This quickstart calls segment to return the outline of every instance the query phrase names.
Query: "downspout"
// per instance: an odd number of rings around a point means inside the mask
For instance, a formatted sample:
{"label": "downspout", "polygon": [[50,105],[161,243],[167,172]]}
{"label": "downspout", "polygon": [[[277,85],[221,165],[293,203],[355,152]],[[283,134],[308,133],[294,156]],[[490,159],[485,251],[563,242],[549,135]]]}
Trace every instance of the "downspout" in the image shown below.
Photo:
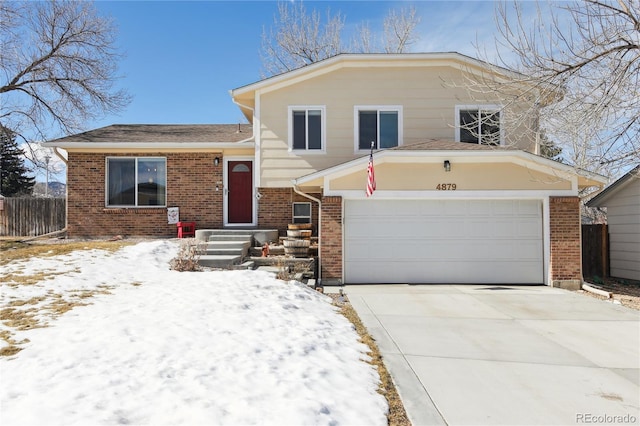
{"label": "downspout", "polygon": [[293,185],[294,192],[300,195],[317,203],[318,205],[318,272],[317,283],[320,284],[322,283],[321,254],[321,230],[322,226],[321,211],[321,200],[301,191],[294,180]]}

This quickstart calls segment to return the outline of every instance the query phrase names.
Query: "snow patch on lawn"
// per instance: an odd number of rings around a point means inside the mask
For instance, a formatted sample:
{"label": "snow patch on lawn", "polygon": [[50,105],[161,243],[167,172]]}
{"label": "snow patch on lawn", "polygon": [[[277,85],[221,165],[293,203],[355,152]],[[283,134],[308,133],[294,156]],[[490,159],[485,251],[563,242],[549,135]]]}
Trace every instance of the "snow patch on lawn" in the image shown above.
{"label": "snow patch on lawn", "polygon": [[65,272],[35,285],[2,286],[2,302],[54,292],[64,294],[72,290],[111,287],[111,294],[100,294],[88,300],[90,305],[77,307],[51,322],[50,327],[18,332],[16,339],[28,338],[30,342],[15,356],[1,358],[0,424],[315,424],[386,424],[387,403],[376,391],[379,380],[376,369],[367,363],[366,346],[360,343],[352,325],[330,303],[330,299],[298,283],[278,281],[271,274],[253,271],[176,272],[168,269],[168,262],[178,251],[177,241],[154,241],[128,246],[114,253],[96,250],[10,263],[4,270],[31,273],[46,271]]}

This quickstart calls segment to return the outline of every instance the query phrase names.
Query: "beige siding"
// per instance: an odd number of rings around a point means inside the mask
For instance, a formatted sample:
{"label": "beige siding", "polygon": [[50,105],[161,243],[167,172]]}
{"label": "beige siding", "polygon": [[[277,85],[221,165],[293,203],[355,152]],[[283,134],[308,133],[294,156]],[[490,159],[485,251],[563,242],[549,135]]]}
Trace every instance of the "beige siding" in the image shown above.
{"label": "beige siding", "polygon": [[[424,67],[406,68],[391,67],[369,68],[342,68],[326,74],[260,95],[261,186],[291,186],[290,180],[367,154],[354,151],[354,106],[359,105],[393,105],[402,107],[403,123],[402,129],[404,145],[431,139],[455,140],[455,106],[462,105],[500,104],[498,98],[482,100],[473,99],[465,88],[454,87],[454,83],[462,84],[463,78],[461,72],[447,67]],[[295,105],[323,105],[326,109],[326,153],[299,156],[288,151],[288,107]],[[533,141],[523,136],[530,134],[522,130],[508,132],[506,128],[507,142],[525,149],[533,149]],[[509,122],[507,110],[504,123]]]}
{"label": "beige siding", "polygon": [[610,246],[610,274],[615,277],[640,280],[640,178],[633,178],[626,186],[618,191],[607,203],[607,218],[609,226]]}
{"label": "beige siding", "polygon": [[[436,190],[437,184],[456,184],[456,190],[566,190],[571,189],[571,183],[566,180],[519,166],[506,163],[465,164],[453,163],[451,172],[445,172],[441,163],[421,164],[410,163],[394,164],[384,163],[375,167],[377,190]],[[330,190],[353,190],[364,189],[367,175],[365,168],[361,171],[335,179],[330,182]]]}

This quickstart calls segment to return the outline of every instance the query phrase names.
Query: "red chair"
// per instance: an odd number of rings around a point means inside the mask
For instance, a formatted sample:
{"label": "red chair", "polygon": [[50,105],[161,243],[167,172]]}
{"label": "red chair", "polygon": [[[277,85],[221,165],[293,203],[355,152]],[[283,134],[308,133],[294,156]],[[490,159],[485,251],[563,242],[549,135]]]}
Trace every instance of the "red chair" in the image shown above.
{"label": "red chair", "polygon": [[178,238],[191,237],[195,237],[195,232],[196,222],[177,222],[178,236]]}

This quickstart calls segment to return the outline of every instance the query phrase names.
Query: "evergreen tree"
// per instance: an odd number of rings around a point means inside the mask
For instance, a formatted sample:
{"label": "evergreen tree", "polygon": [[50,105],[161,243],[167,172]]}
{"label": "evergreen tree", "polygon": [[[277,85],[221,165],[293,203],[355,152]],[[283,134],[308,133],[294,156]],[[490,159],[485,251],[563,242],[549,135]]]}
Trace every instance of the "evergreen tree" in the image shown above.
{"label": "evergreen tree", "polygon": [[562,163],[564,163],[564,159],[562,156],[562,147],[559,146],[553,141],[548,138],[545,132],[541,132],[540,139],[540,155],[546,158]]}
{"label": "evergreen tree", "polygon": [[27,176],[28,171],[24,164],[23,154],[25,153],[17,146],[15,135],[12,131],[0,125],[0,194],[7,197],[31,195],[33,187],[35,183],[35,178]]}

